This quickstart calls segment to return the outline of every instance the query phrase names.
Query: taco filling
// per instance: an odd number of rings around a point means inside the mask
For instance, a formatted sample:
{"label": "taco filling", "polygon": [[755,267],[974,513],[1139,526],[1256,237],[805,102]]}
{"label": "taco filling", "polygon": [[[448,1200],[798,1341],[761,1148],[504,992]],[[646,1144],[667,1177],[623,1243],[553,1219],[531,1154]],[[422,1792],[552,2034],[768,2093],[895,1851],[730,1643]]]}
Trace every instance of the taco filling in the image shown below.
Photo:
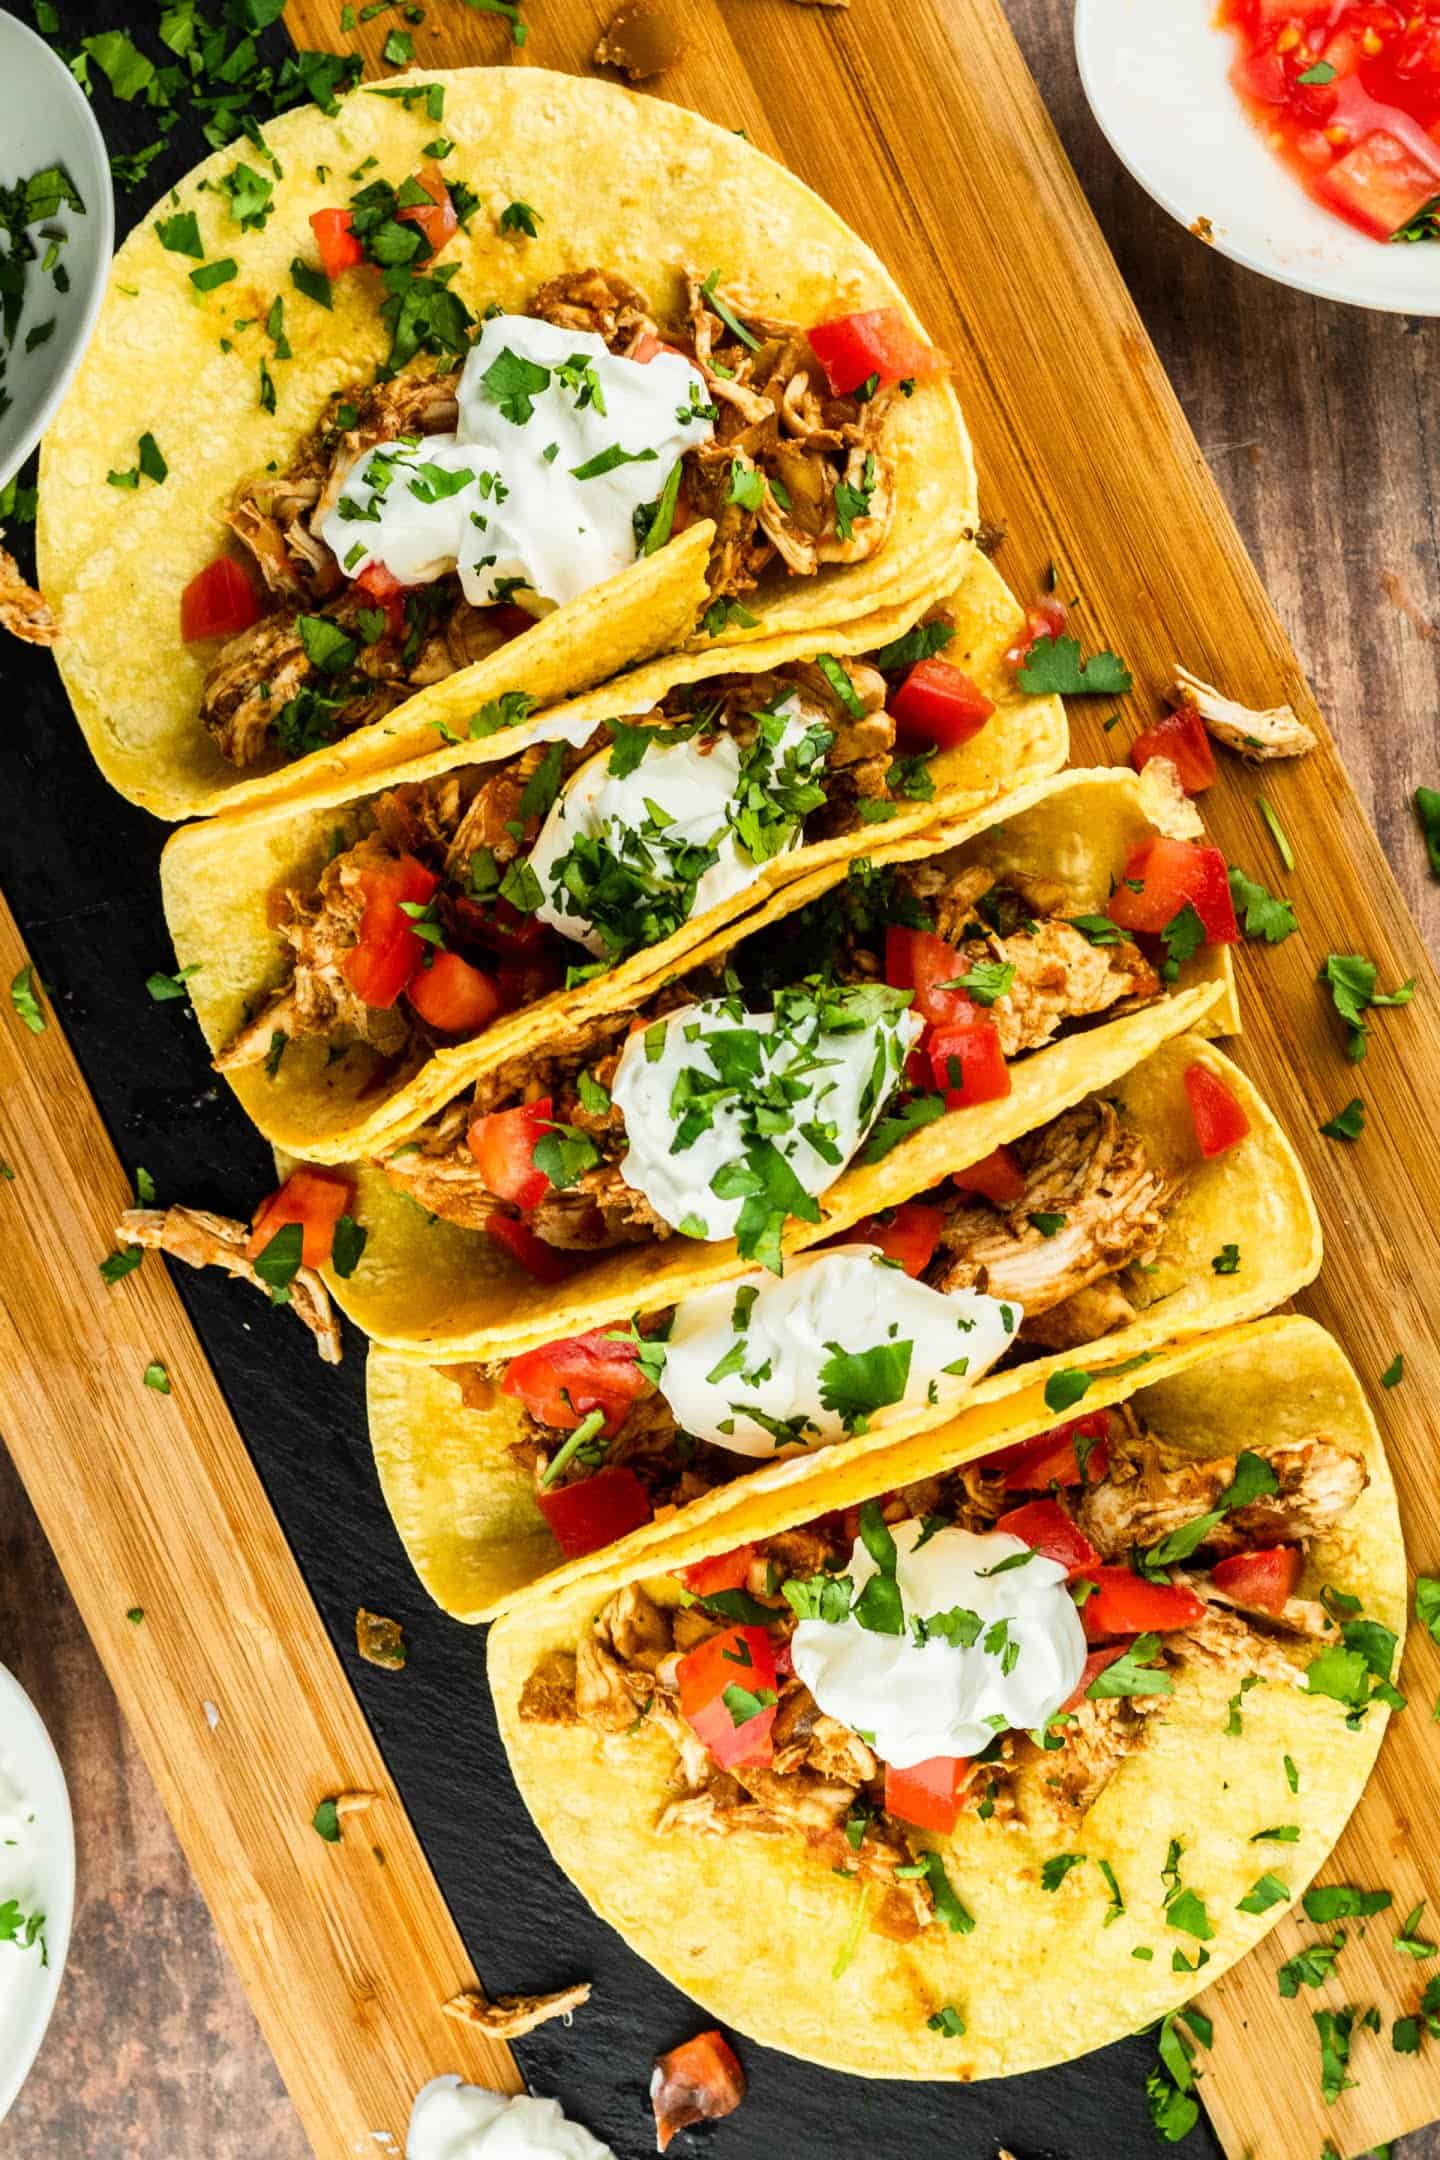
{"label": "taco filling", "polygon": [[999,1833],[1013,1822],[1060,1834],[1074,1828],[1165,1716],[1192,1667],[1212,1666],[1241,1684],[1300,1685],[1318,1641],[1340,1636],[1324,1602],[1299,1590],[1310,1543],[1344,1518],[1369,1482],[1365,1459],[1319,1430],[1294,1442],[1199,1458],[1167,1443],[1124,1406],[1056,1428],[980,1461],[679,1570],[676,1585],[631,1583],[606,1599],[572,1649],[552,1650],[531,1670],[518,1706],[522,1722],[589,1726],[612,1750],[622,1738],[657,1729],[675,1749],[670,1793],[654,1828],[673,1837],[757,1835],[795,1839],[823,1866],[870,1885],[868,1926],[901,1942],[936,1924],[963,1933],[973,1925],[935,1849],[916,1835],[949,1838],[966,1810]]}
{"label": "taco filling", "polygon": [[742,601],[769,578],[811,576],[825,564],[858,563],[882,548],[894,513],[893,472],[880,438],[891,400],[939,372],[941,361],[892,308],[805,327],[764,317],[709,277],[686,273],[684,315],[662,320],[639,290],[599,267],[565,273],[538,287],[522,311],[473,314],[450,283],[458,263],[433,267],[477,205],[431,161],[398,189],[383,179],[311,219],[329,278],[367,265],[392,346],[378,379],[340,386],[287,465],[243,482],[226,516],[264,585],[265,605],[233,556],[218,557],[184,592],[181,631],[187,640],[227,638],[201,688],[200,716],[225,758],[241,768],[276,753],[295,759],[374,721],[415,692],[482,658],[551,607],[566,603],[659,548],[698,517],[715,520],[705,630],[755,623]]}
{"label": "taco filling", "polygon": [[[933,656],[922,663],[933,689],[915,711],[911,665],[893,693],[877,666],[825,656],[766,675],[721,678],[675,692],[638,720],[609,720],[577,741],[540,737],[512,756],[388,790],[336,830],[333,857],[316,884],[277,895],[272,913],[291,974],[214,1061],[227,1071],[274,1057],[276,1037],[322,1036],[336,1054],[359,1043],[405,1066],[443,1043],[479,1036],[496,1018],[614,967],[746,891],[776,857],[894,816],[899,807],[934,795],[929,757],[974,735],[995,710],[962,671]],[[524,716],[524,700],[502,699],[484,717],[496,731]],[[927,626],[930,651],[938,651],[952,626],[941,618]]]}
{"label": "taco filling", "polygon": [[[736,1237],[741,1253],[779,1271],[785,1219],[820,1221],[819,1197],[858,1153],[869,1162],[935,1117],[1008,1095],[1011,1063],[1070,1029],[1140,1007],[1163,994],[1161,972],[1111,923],[1102,936],[1065,918],[1061,887],[944,857],[865,871],[827,899],[737,950],[728,971],[696,970],[639,1010],[594,1022],[577,1049],[528,1052],[495,1068],[385,1159],[388,1179],[432,1214],[491,1236],[542,1280],[560,1280],[564,1256],[679,1235],[710,1241]],[[822,972],[772,985],[780,964],[816,956],[829,955]]]}

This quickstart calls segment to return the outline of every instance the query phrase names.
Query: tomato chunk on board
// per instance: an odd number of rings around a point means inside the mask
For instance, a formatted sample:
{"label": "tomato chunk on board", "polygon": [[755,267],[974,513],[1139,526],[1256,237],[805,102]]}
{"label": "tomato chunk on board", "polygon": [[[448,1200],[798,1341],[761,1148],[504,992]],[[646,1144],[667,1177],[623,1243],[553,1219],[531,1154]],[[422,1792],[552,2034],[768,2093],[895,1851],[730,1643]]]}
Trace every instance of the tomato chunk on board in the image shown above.
{"label": "tomato chunk on board", "polygon": [[1301,1570],[1302,1556],[1298,1547],[1282,1545],[1239,1553],[1217,1562],[1211,1573],[1211,1581],[1239,1604],[1278,1616],[1294,1593]]}
{"label": "tomato chunk on board", "polygon": [[1133,768],[1139,773],[1154,757],[1165,757],[1175,765],[1181,786],[1187,794],[1193,796],[1209,787],[1216,779],[1216,765],[1212,746],[1198,709],[1192,704],[1183,704],[1139,734],[1132,744],[1130,755]]}
{"label": "tomato chunk on board", "polygon": [[1237,1144],[1248,1135],[1250,1128],[1245,1112],[1225,1083],[1206,1066],[1197,1061],[1187,1068],[1183,1077],[1197,1143],[1204,1159],[1213,1159]]}
{"label": "tomato chunk on board", "polygon": [[[741,1763],[767,1764],[772,1758],[771,1729],[775,1719],[776,1669],[772,1644],[765,1628],[739,1625],[707,1638],[679,1660],[677,1671],[682,1715],[722,1768]],[[727,1691],[739,1690],[743,1699],[726,1700]],[[753,1699],[759,1708],[748,1707]]]}
{"label": "tomato chunk on board", "polygon": [[353,1206],[355,1194],[354,1182],[332,1171],[304,1165],[297,1167],[275,1192],[262,1202],[254,1217],[251,1234],[245,1249],[246,1257],[253,1260],[267,1247],[279,1230],[294,1223],[303,1226],[301,1264],[316,1269],[331,1258],[336,1223]]}
{"label": "tomato chunk on board", "polygon": [[605,1414],[604,1431],[609,1438],[618,1432],[631,1405],[647,1392],[649,1384],[639,1364],[634,1343],[612,1340],[602,1328],[522,1352],[510,1361],[501,1384],[502,1391],[520,1401],[539,1424],[558,1430],[574,1430],[597,1408]]}
{"label": "tomato chunk on board", "polygon": [[946,1836],[953,1833],[972,1773],[970,1758],[935,1757],[901,1769],[887,1764],[885,1772],[884,1811],[909,1824]]}
{"label": "tomato chunk on board", "polygon": [[631,1469],[621,1466],[604,1466],[589,1477],[536,1494],[538,1507],[566,1559],[578,1557],[611,1544],[652,1519],[653,1510],[643,1484]]}
{"label": "tomato chunk on board", "polygon": [[745,2075],[732,2049],[717,2030],[706,2031],[656,2059],[649,2088],[656,2125],[657,2149],[663,2154],[677,2132],[692,2125],[726,2116],[738,2107],[748,2091]]}

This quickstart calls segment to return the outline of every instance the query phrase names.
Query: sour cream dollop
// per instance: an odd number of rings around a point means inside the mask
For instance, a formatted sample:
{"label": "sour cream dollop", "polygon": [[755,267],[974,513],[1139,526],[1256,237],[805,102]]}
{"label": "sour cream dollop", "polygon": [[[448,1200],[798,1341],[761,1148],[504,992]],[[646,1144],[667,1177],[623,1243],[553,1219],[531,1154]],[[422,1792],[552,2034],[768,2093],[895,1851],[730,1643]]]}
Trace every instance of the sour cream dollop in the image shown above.
{"label": "sour cream dollop", "polygon": [[[864,1377],[835,1364],[836,1346],[855,1359],[875,1349],[887,1354],[865,1365],[892,1383],[904,1372],[896,1407],[865,1414],[870,1426],[931,1403],[946,1404],[960,1398],[1007,1349],[1021,1311],[974,1291],[943,1294],[889,1266],[873,1246],[849,1245],[799,1257],[782,1278],[752,1276],[699,1293],[677,1307],[660,1387],[682,1430],[743,1455],[769,1458],[786,1440],[775,1428],[782,1424],[810,1449],[829,1446],[847,1431],[845,1409]],[[746,1414],[745,1404],[769,1423]]]}
{"label": "sour cream dollop", "polygon": [[[600,842],[619,863],[632,865],[677,897],[682,921],[703,913],[753,884],[761,866],[736,832],[742,764],[762,780],[812,781],[822,769],[829,738],[827,716],[792,692],[771,708],[783,725],[746,759],[733,736],[694,737],[671,744],[652,738],[640,762],[632,770],[615,772],[613,749],[598,753],[571,776],[547,814],[528,861],[545,895],[536,912],[540,919],[600,957],[612,952],[614,942],[574,906],[558,872],[579,838]],[[686,853],[697,848],[715,851],[716,861],[700,875],[691,897],[683,894],[682,866]],[[801,841],[804,821],[796,820],[775,852],[787,852]]]}
{"label": "sour cream dollop", "polygon": [[563,604],[636,560],[635,512],[659,499],[680,456],[714,432],[704,378],[681,354],[663,351],[645,364],[613,355],[596,333],[570,330],[527,316],[500,315],[482,323],[459,376],[457,432],[379,444],[355,459],[335,506],[321,522],[321,536],[351,578],[378,562],[405,584],[428,582],[457,567],[466,598],[477,606],[513,594]]}
{"label": "sour cream dollop", "polygon": [[[1002,1729],[1037,1730],[1074,1693],[1087,1655],[1083,1628],[1059,1563],[1046,1559],[1005,1533],[943,1528],[927,1538],[919,1520],[891,1525],[897,1554],[896,1576],[907,1626],[900,1636],[865,1630],[853,1616],[837,1623],[801,1619],[791,1640],[794,1668],[823,1711],[869,1736],[882,1760],[900,1769],[937,1757],[968,1757],[980,1753]],[[979,1630],[967,1648],[935,1634],[917,1646],[909,1623],[957,1613],[978,1616]],[[857,1595],[879,1570],[862,1541],[856,1540],[848,1569]]]}
{"label": "sour cream dollop", "polygon": [[687,1006],[629,1037],[616,1067],[611,1096],[625,1118],[627,1148],[620,1174],[674,1229],[709,1242],[734,1235],[747,1199],[728,1185],[744,1166],[759,1102],[784,1100],[785,1129],[765,1134],[805,1192],[817,1198],[840,1176],[881,1112],[925,1023],[907,1006],[880,1011],[868,1024],[840,1030],[825,1025],[825,1006],[778,997],[774,1012],[752,1013],[728,997]]}
{"label": "sour cream dollop", "polygon": [[463,2083],[456,2075],[442,2075],[424,2087],[414,2102],[406,2143],[406,2160],[615,2160],[611,2149],[564,2115],[557,2100],[524,2095],[507,2096]]}

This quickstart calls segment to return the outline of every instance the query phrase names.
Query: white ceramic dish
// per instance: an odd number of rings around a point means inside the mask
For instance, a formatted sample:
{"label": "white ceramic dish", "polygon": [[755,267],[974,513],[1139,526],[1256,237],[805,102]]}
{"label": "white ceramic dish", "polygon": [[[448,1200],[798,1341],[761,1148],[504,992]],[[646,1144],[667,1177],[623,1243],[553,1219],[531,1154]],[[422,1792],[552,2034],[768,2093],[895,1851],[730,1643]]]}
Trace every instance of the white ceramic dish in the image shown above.
{"label": "white ceramic dish", "polygon": [[[54,163],[64,164],[86,207],[84,216],[65,208],[46,226],[61,228],[69,235],[62,255],[71,288],[62,296],[33,264],[17,341],[9,353],[4,385],[12,401],[0,417],[0,486],[8,480],[35,445],[60,402],[82,354],[103,293],[113,247],[113,199],[106,149],[89,103],[64,64],[28,26],[0,8],[0,181],[9,186]],[[24,352],[26,328],[54,314],[55,333],[31,354]]]}
{"label": "white ceramic dish", "polygon": [[1214,247],[1241,264],[1299,290],[1362,307],[1421,315],[1440,314],[1440,244],[1384,244],[1371,239],[1321,208],[1266,145],[1227,79],[1237,48],[1232,34],[1214,24],[1214,0],[1077,0],[1075,42],[1082,82],[1097,121],[1116,153],[1142,187],[1186,229],[1208,218]]}
{"label": "white ceramic dish", "polygon": [[[40,1717],[13,1676],[0,1666],[0,1771],[21,1788],[35,1814],[39,1843],[36,1872],[43,1877],[48,1965],[41,1966],[38,1950],[0,1942],[0,1959],[16,1961],[6,1966],[0,1992],[0,2122],[17,2096],[42,2042],[61,1983],[69,1947],[74,1905],[75,1859],[73,1826],[64,1772]],[[4,1853],[0,1851],[0,1900],[10,1895]]]}

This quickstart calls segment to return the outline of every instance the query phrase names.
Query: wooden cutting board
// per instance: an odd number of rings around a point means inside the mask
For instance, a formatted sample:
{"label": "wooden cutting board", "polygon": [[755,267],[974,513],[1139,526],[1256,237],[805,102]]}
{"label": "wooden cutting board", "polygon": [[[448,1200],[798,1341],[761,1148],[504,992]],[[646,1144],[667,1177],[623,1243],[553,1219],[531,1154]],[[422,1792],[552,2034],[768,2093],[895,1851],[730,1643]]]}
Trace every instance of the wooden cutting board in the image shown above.
{"label": "wooden cutting board", "polygon": [[[1324,1278],[1303,1305],[1338,1335],[1372,1388],[1401,1488],[1412,1564],[1440,1573],[1440,1493],[1430,1465],[1440,1380],[1437,1098],[1440,1094],[1440,998],[1404,904],[1330,744],[1294,654],[1256,577],[1047,117],[996,0],[855,0],[845,9],[774,0],[662,0],[686,36],[684,56],[652,89],[746,135],[806,179],[877,248],[956,365],[956,384],[977,444],[985,514],[1009,528],[998,562],[1016,590],[1034,591],[1052,558],[1083,642],[1120,651],[1137,679],[1119,728],[1102,729],[1116,702],[1071,707],[1075,761],[1112,762],[1156,711],[1177,660],[1249,704],[1291,703],[1323,736],[1317,755],[1255,776],[1229,759],[1204,811],[1228,857],[1295,901],[1302,931],[1280,947],[1241,956],[1247,1032],[1239,1052],[1298,1142],[1316,1187],[1330,1252]],[[1395,1954],[1386,1915],[1344,1950],[1337,1984],[1293,2002],[1278,1998],[1275,1968],[1317,1929],[1288,1921],[1207,1999],[1217,2030],[1202,2092],[1231,2159],[1316,2160],[1326,2140],[1348,2154],[1440,2117],[1440,2042],[1418,2059],[1392,2053],[1389,2020],[1411,2010],[1431,1967]],[[1440,1934],[1440,1856],[1430,1831],[1440,1770],[1440,1729],[1428,1715],[1440,1689],[1440,1650],[1413,1641],[1402,1676],[1413,1706],[1393,1724],[1377,1776],[1326,1877],[1394,1889],[1396,1923],[1424,1895]],[[528,0],[528,41],[515,48],[503,18],[434,4],[413,32],[417,65],[541,65],[584,73],[617,0]],[[1420,984],[1410,1009],[1379,1015],[1363,1068],[1344,1062],[1342,1029],[1314,975],[1328,950],[1373,956],[1387,987],[1415,974]],[[1312,2007],[1380,2005],[1384,2036],[1356,2030],[1352,2090],[1332,2109],[1322,2103]],[[292,0],[285,17],[298,44],[335,47],[335,0]],[[1366,1099],[1368,1128],[1356,1146],[1320,1138],[1315,1128],[1357,1093]],[[1263,791],[1295,847],[1298,869],[1286,877],[1255,806]],[[378,73],[388,14],[360,31],[368,72]],[[1405,1381],[1391,1392],[1377,1384],[1398,1349],[1405,1353]]]}

